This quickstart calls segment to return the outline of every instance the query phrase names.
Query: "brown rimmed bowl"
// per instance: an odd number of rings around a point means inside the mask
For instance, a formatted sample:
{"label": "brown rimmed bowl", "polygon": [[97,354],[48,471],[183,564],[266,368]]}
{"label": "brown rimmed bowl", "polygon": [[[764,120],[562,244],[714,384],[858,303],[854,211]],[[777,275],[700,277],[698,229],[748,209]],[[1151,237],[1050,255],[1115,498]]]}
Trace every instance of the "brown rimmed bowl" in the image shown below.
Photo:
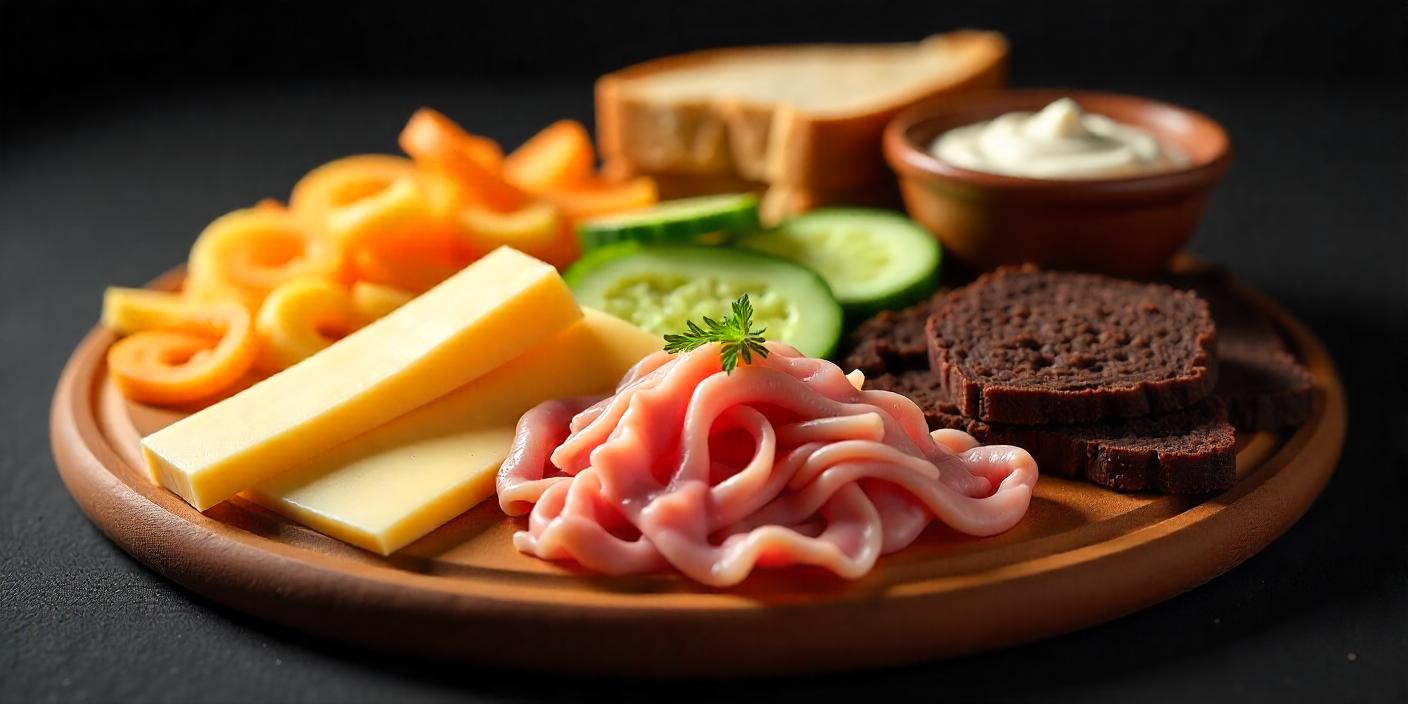
{"label": "brown rimmed bowl", "polygon": [[[1211,118],[1189,109],[1141,97],[1089,91],[1029,89],[955,95],[918,105],[898,115],[885,129],[883,144],[886,160],[898,175],[901,193],[910,215],[942,240],[946,256],[977,272],[1001,265],[1031,262],[1047,267],[1135,276],[1162,271],[1190,238],[1204,212],[1210,192],[1231,163],[1230,142],[1224,129]],[[1060,97],[1073,97],[1085,110],[1145,129],[1163,145],[1182,151],[1190,160],[1183,168],[1146,175],[1103,179],[1037,179],[973,171],[944,162],[929,154],[929,146],[942,132],[1014,111],[1036,111]]]}

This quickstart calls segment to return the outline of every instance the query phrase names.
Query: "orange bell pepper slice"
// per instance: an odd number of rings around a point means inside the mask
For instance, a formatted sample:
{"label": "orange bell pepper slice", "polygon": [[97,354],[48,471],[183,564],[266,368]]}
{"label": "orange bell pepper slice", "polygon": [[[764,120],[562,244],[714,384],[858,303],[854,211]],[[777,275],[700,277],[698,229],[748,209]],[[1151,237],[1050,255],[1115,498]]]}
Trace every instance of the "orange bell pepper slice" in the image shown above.
{"label": "orange bell pepper slice", "polygon": [[330,276],[340,269],[340,254],[336,247],[319,237],[302,221],[289,212],[264,208],[251,208],[232,212],[213,221],[201,234],[192,248],[188,269],[188,288],[194,300],[236,300],[253,312],[268,293],[285,281],[304,276]]}
{"label": "orange bell pepper slice", "polygon": [[512,212],[504,213],[473,205],[465,207],[460,213],[461,233],[473,251],[486,252],[506,245],[563,268],[580,256],[580,248],[575,234],[554,205],[544,201],[539,201]]}
{"label": "orange bell pepper slice", "polygon": [[399,145],[423,170],[444,174],[459,186],[460,202],[479,202],[497,210],[515,210],[528,200],[523,192],[502,176],[503,160],[501,149],[494,142],[466,132],[443,114],[429,108],[421,108],[414,113],[399,136]]}
{"label": "orange bell pepper slice", "polygon": [[288,209],[316,230],[321,231],[331,214],[363,199],[380,193],[395,183],[416,174],[415,164],[405,157],[377,154],[367,154],[341,158],[322,165],[308,172],[294,187],[290,197]]}
{"label": "orange bell pepper slice", "polygon": [[384,246],[372,245],[351,254],[351,275],[356,282],[368,282],[417,293],[426,291],[453,275],[471,262],[472,258],[467,255],[447,256],[445,250],[435,245],[411,241],[407,242],[391,242]]}
{"label": "orange bell pepper slice", "polygon": [[415,295],[413,292],[393,287],[366,281],[357,281],[351,288],[352,305],[357,326],[361,327],[381,318],[413,299]]}
{"label": "orange bell pepper slice", "polygon": [[116,342],[108,351],[107,359],[110,377],[126,398],[145,403],[171,405],[206,399],[220,393],[241,380],[254,363],[256,347],[249,311],[235,303],[194,304],[178,295],[137,289],[109,288],[105,294],[103,320],[105,325],[127,336]]}
{"label": "orange bell pepper slice", "polygon": [[657,184],[650,177],[642,176],[619,183],[609,183],[593,180],[569,189],[554,189],[544,193],[543,197],[557,206],[568,219],[573,222],[589,217],[642,208],[655,204],[659,199]]}
{"label": "orange bell pepper slice", "polygon": [[372,243],[393,240],[426,240],[438,242],[447,247],[453,246],[453,221],[441,212],[443,206],[434,202],[422,179],[416,177],[400,178],[381,191],[342,208],[330,214],[326,227],[326,236],[346,253],[354,252]]}
{"label": "orange bell pepper slice", "polygon": [[[502,172],[505,158],[502,150],[497,143],[490,139],[469,133],[448,117],[433,108],[422,107],[411,116],[399,137],[399,144],[414,160],[418,152],[458,151],[492,173]],[[416,149],[407,148],[412,146],[420,148]]]}
{"label": "orange bell pepper slice", "polygon": [[433,202],[422,179],[405,177],[380,192],[334,212],[328,220],[327,235],[341,250],[345,264],[342,278],[347,282],[363,280],[419,291],[425,290],[457,271],[473,258],[457,232],[457,224],[441,212],[442,206]]}
{"label": "orange bell pepper slice", "polygon": [[265,371],[279,371],[295,364],[325,348],[354,329],[354,312],[350,291],[328,279],[304,278],[287,282],[271,292],[261,307],[255,321],[256,336],[261,344],[255,366]]}
{"label": "orange bell pepper slice", "polygon": [[275,198],[264,198],[257,202],[253,207],[254,210],[262,212],[283,212],[287,210],[286,206]]}
{"label": "orange bell pepper slice", "polygon": [[590,180],[595,161],[595,154],[590,135],[582,124],[574,120],[560,120],[542,130],[510,154],[504,161],[504,174],[511,183],[529,192],[540,193],[554,189],[565,189]]}

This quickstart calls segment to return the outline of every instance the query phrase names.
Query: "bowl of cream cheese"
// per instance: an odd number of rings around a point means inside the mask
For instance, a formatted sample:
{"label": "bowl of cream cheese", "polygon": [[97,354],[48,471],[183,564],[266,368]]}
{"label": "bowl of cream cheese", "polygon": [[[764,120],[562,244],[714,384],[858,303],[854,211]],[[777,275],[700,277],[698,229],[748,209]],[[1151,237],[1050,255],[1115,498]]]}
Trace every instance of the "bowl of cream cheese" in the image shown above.
{"label": "bowl of cream cheese", "polygon": [[900,189],[909,213],[942,240],[948,256],[975,271],[1029,262],[1048,267],[1133,275],[1159,273],[1188,241],[1201,218],[1212,189],[1230,165],[1230,144],[1224,129],[1209,117],[1188,109],[1141,97],[1095,92],[1040,89],[999,91],[953,96],[916,106],[896,117],[885,130],[885,157],[899,177]]}

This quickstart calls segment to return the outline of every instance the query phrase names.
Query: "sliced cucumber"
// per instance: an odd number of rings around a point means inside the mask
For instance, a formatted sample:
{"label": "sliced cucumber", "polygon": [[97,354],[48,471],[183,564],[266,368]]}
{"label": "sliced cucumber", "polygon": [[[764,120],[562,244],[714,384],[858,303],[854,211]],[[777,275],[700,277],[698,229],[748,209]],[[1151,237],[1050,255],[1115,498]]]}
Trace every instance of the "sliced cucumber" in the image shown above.
{"label": "sliced cucumber", "polygon": [[719,321],[729,311],[730,303],[744,293],[749,294],[757,327],[766,327],[765,338],[785,342],[810,356],[823,357],[833,352],[842,332],[842,310],[823,280],[810,270],[785,260],[761,254],[717,247],[682,245],[646,245],[626,243],[595,250],[574,264],[564,276],[580,303],[601,309],[657,334],[682,332],[687,321],[698,321],[705,315]]}
{"label": "sliced cucumber", "polygon": [[937,239],[912,220],[894,211],[859,208],[818,209],[785,221],[774,230],[746,236],[738,243],[740,247],[792,260],[817,272],[826,281],[851,318],[870,315],[880,310],[898,308],[920,300],[932,292],[938,280],[941,252]]}
{"label": "sliced cucumber", "polygon": [[719,244],[727,241],[733,236],[759,229],[757,196],[753,194],[724,194],[665,201],[645,209],[592,218],[578,224],[578,234],[584,251],[620,242],[631,242],[669,244]]}

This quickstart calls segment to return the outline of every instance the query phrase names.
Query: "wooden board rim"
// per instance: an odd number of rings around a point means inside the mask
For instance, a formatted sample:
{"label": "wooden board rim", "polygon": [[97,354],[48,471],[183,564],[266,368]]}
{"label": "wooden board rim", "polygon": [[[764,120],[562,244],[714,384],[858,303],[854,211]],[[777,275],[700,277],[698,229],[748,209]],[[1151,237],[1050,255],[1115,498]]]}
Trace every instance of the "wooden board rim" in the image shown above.
{"label": "wooden board rim", "polygon": [[449,579],[366,563],[349,573],[346,560],[234,531],[155,486],[126,483],[108,468],[123,462],[102,434],[95,417],[94,388],[112,334],[95,327],[64,368],[51,411],[51,436],[61,476],[83,511],[119,546],[164,576],[214,600],[260,618],[335,639],[422,656],[521,668],[641,676],[714,676],[797,673],[893,665],[979,651],[1063,633],[1117,617],[1174,596],[1226,571],[1270,543],[1307,509],[1332,474],[1342,446],[1346,423],[1344,392],[1332,362],[1320,342],[1294,317],[1259,293],[1243,292],[1282,327],[1324,391],[1319,411],[1252,474],[1228,492],[1118,538],[972,574],[913,580],[881,594],[758,607],[717,591],[690,596],[618,592],[598,600],[564,603],[530,585],[505,586],[473,579]]}

